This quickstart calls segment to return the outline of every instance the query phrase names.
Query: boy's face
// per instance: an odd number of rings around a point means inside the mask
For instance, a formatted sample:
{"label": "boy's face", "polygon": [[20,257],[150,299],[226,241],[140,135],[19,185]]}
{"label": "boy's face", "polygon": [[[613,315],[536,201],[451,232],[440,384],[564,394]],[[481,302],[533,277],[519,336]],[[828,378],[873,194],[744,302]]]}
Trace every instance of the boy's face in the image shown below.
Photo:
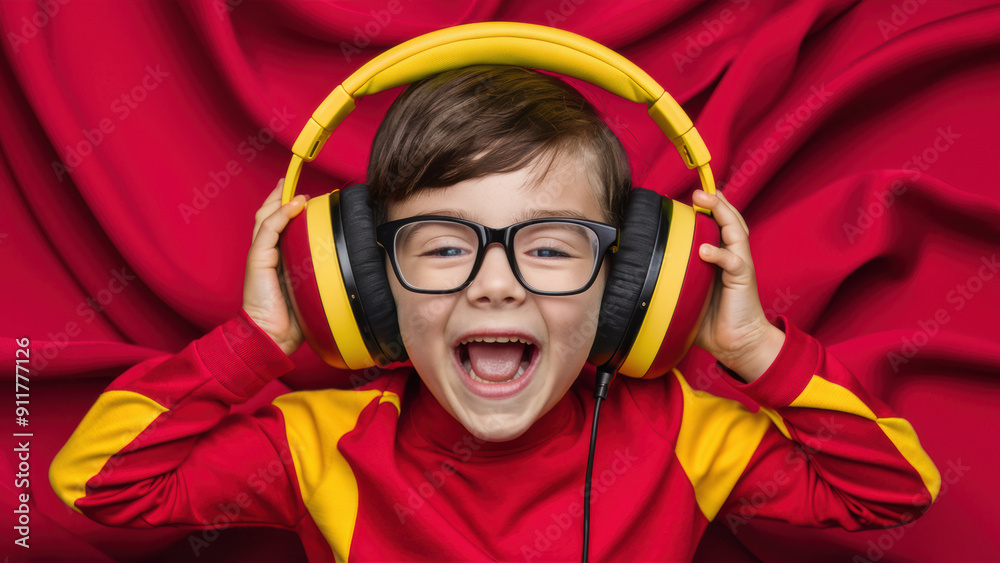
{"label": "boy's face", "polygon": [[[584,293],[568,296],[546,296],[530,293],[516,279],[500,244],[486,248],[481,268],[471,284],[459,292],[441,295],[412,293],[401,286],[387,261],[388,276],[396,303],[400,330],[410,359],[422,380],[442,406],[478,438],[493,441],[511,440],[522,434],[564,396],[586,362],[594,337],[606,273],[605,265],[593,285]],[[532,165],[518,171],[461,182],[446,188],[428,189],[388,209],[389,221],[420,215],[448,215],[475,221],[496,229],[536,217],[574,217],[604,222],[604,215],[597,190],[591,183],[582,162],[557,161],[543,180],[534,186]],[[513,335],[530,342],[512,380],[499,383],[474,382],[467,370],[470,351],[462,343],[478,337],[508,337]],[[485,348],[485,359],[495,351],[490,344],[473,344]]]}

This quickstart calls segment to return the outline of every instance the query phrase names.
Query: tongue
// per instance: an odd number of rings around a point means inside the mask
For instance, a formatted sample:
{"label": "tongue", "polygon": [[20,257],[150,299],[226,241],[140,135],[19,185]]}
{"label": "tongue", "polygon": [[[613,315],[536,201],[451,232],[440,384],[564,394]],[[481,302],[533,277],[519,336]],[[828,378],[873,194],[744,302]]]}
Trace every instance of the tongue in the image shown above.
{"label": "tongue", "polygon": [[509,380],[516,375],[525,349],[525,344],[517,342],[511,343],[494,343],[472,342],[466,345],[472,369],[478,377],[491,382],[500,382]]}

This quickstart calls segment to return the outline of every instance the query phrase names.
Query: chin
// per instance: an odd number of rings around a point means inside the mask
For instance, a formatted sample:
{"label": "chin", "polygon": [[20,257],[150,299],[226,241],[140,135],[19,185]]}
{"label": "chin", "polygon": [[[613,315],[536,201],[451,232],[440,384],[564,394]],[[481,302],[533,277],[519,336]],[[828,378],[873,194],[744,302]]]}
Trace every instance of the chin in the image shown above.
{"label": "chin", "polygon": [[515,418],[510,416],[496,416],[486,415],[475,417],[471,420],[461,420],[464,427],[475,437],[481,440],[493,442],[502,442],[515,439],[522,435],[533,423],[521,415]]}

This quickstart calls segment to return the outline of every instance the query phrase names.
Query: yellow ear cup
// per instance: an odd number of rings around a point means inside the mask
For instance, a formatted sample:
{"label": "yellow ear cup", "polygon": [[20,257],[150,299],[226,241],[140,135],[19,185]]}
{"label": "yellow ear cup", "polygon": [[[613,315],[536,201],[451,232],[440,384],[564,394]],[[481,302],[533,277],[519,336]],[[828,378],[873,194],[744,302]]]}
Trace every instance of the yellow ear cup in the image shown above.
{"label": "yellow ear cup", "polygon": [[661,345],[668,326],[676,309],[690,253],[694,230],[694,209],[673,201],[674,207],[669,228],[669,233],[655,287],[649,302],[645,318],[636,336],[634,344],[619,369],[619,373],[633,377],[641,377],[646,374]]}

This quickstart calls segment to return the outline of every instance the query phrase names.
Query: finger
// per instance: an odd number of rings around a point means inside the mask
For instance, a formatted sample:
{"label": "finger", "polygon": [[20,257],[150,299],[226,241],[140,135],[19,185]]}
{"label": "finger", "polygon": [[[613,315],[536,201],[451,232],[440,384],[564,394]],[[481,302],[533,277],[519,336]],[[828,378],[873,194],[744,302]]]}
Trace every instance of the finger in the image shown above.
{"label": "finger", "polygon": [[739,213],[718,194],[709,194],[699,189],[694,192],[693,197],[694,203],[711,210],[714,218],[719,225],[722,232],[724,242],[728,247],[748,240],[749,230]]}
{"label": "finger", "polygon": [[738,223],[743,229],[746,234],[748,234],[748,229],[739,213],[732,204],[728,202],[722,192],[718,191],[713,194],[709,194],[703,190],[699,189],[694,192],[693,197],[694,203],[701,205],[712,210],[713,214],[720,226],[724,228],[727,224],[734,223]]}
{"label": "finger", "polygon": [[[297,215],[304,207],[307,198],[303,195],[297,195],[285,205],[281,205],[276,211],[260,222],[249,252],[249,262],[256,262],[261,260],[265,252],[276,247],[281,233],[291,219]],[[260,264],[261,267],[274,267],[274,264]]]}
{"label": "finger", "polygon": [[739,220],[744,229],[748,236],[749,234],[749,230],[747,225],[744,219],[735,206],[728,201],[728,199],[722,191],[717,191],[716,193],[719,197],[733,212]]}
{"label": "finger", "polygon": [[281,201],[284,185],[284,177],[278,181],[277,185],[268,196],[262,205],[255,214],[255,224],[253,229],[251,241],[255,240],[261,224],[263,221],[281,207]]}
{"label": "finger", "polygon": [[700,245],[699,252],[700,256],[706,261],[714,264],[718,266],[730,275],[738,278],[748,274],[752,274],[753,269],[752,265],[729,249],[717,247],[707,243]]}

